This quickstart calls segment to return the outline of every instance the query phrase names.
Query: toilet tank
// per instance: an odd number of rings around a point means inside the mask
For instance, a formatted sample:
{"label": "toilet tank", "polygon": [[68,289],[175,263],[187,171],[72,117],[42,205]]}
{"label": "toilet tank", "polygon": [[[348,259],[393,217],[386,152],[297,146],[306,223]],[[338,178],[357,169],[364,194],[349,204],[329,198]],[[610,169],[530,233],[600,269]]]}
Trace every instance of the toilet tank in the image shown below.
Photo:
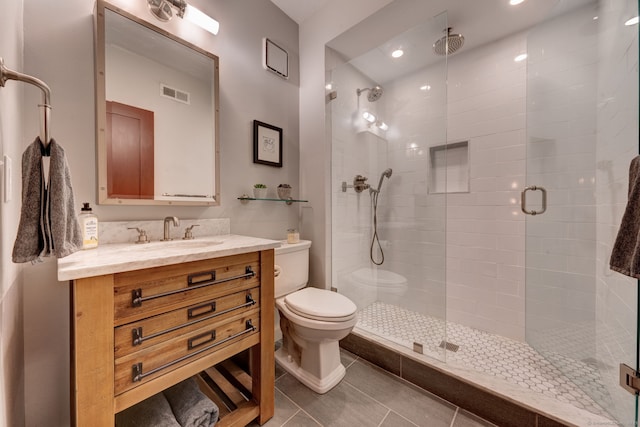
{"label": "toilet tank", "polygon": [[311,241],[302,240],[298,243],[288,244],[287,241],[283,241],[280,247],[275,249],[275,297],[278,298],[305,287],[307,285],[309,274],[309,249],[311,245]]}

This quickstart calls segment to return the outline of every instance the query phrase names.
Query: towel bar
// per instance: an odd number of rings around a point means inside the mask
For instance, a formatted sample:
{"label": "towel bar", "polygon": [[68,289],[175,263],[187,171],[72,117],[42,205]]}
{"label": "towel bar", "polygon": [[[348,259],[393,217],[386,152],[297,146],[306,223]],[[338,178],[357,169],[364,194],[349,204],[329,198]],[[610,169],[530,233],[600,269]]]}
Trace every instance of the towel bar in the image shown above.
{"label": "towel bar", "polygon": [[157,367],[147,372],[143,373],[143,366],[141,361],[132,366],[132,382],[136,382],[140,381],[146,377],[154,374],[169,367],[209,350],[224,343],[234,339],[245,334],[255,331],[256,327],[252,324],[251,320],[247,320],[245,326],[246,329],[215,343],[165,364]]}
{"label": "towel bar", "polygon": [[186,289],[178,289],[145,297],[142,296],[142,291],[140,288],[132,290],[132,299],[131,303],[133,307],[137,307],[141,306],[143,302],[180,293],[184,292],[188,290],[193,290],[202,288],[243,278],[248,279],[254,277],[256,273],[252,270],[251,266],[246,266],[245,270],[245,274],[227,278],[215,280],[215,274],[213,274],[213,280],[201,282]]}
{"label": "towel bar", "polygon": [[[134,328],[132,331],[132,345],[134,346],[141,345],[143,342],[186,327],[214,318],[238,309],[250,306],[257,304],[251,295],[252,294],[246,294],[246,303],[216,313],[209,316],[205,317],[189,322],[170,328],[158,332],[147,336],[143,336],[143,328],[141,327]],[[215,307],[215,302],[213,302],[213,306]]]}
{"label": "towel bar", "polygon": [[50,101],[51,93],[49,86],[41,80],[35,77],[17,72],[9,69],[4,66],[4,61],[2,57],[0,57],[0,87],[4,87],[7,80],[13,80],[20,81],[34,85],[41,89],[43,93],[42,100],[43,98],[42,104],[37,105],[41,108],[42,115],[40,117],[40,140],[46,150],[48,147],[50,140],[50,119],[51,105]]}

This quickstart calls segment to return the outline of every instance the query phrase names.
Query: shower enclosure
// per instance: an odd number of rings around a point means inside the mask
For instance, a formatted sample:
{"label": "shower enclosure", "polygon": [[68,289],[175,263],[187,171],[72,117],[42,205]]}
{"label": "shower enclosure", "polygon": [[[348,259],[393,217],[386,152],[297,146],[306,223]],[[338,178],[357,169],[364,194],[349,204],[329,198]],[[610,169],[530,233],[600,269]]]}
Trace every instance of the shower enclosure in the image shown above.
{"label": "shower enclosure", "polygon": [[[394,343],[401,348],[453,366],[467,367],[629,426],[636,425],[636,397],[619,387],[620,363],[637,368],[637,281],[609,270],[609,256],[626,202],[629,163],[638,153],[638,29],[623,23],[638,13],[637,1],[556,1],[526,26],[479,42],[467,37],[452,55],[442,48],[443,33],[464,33],[464,25],[449,21],[447,11],[406,27],[374,46],[354,48],[353,37],[363,38],[359,28],[339,36],[327,48],[329,106],[327,120],[332,136],[331,194],[332,284],[357,304],[359,318],[355,332]],[[379,20],[396,6],[397,0],[370,18]],[[404,54],[395,58],[390,55],[401,48]]]}

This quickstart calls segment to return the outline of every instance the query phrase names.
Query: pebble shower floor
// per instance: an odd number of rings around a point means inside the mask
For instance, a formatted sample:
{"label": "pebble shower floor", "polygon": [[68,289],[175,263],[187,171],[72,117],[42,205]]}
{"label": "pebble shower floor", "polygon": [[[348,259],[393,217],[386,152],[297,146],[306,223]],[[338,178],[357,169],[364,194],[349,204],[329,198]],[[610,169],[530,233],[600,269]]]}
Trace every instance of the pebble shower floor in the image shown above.
{"label": "pebble shower floor", "polygon": [[[459,346],[457,351],[446,351],[446,359],[497,377],[531,390],[596,414],[608,417],[606,413],[596,402],[573,383],[553,364],[543,357],[527,344],[450,322],[446,322],[446,342]],[[443,320],[413,312],[396,306],[379,302],[375,302],[357,313],[358,321],[356,327],[412,349],[414,341],[424,345],[424,354],[441,359],[445,324]],[[602,394],[603,387],[597,369],[591,364],[556,355],[553,362],[562,364],[564,372],[580,372],[581,386],[586,388],[601,401],[606,401],[606,396]]]}

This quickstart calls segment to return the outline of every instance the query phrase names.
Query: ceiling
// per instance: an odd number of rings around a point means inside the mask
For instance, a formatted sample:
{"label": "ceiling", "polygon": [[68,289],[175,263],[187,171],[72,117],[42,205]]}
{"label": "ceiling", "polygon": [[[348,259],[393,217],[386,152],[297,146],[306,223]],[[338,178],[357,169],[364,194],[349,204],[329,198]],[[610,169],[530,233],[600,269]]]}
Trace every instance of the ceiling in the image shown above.
{"label": "ceiling", "polygon": [[[524,30],[552,17],[557,16],[577,7],[593,4],[596,0],[529,0],[517,6],[509,6],[509,0],[396,0],[326,44],[349,60],[357,59],[351,63],[380,84],[441,59],[431,52],[433,43],[442,36],[445,27],[453,27],[452,33],[462,33],[466,40],[462,52]],[[331,1],[329,0],[270,0],[299,24],[303,22]],[[391,60],[390,51],[402,46],[406,53],[403,61]],[[428,56],[421,53],[419,63],[407,60],[410,49],[416,52],[429,52]],[[446,10],[446,15],[439,15]]]}
{"label": "ceiling", "polygon": [[305,20],[311,16],[329,2],[329,0],[270,0],[298,24],[300,24]]}

